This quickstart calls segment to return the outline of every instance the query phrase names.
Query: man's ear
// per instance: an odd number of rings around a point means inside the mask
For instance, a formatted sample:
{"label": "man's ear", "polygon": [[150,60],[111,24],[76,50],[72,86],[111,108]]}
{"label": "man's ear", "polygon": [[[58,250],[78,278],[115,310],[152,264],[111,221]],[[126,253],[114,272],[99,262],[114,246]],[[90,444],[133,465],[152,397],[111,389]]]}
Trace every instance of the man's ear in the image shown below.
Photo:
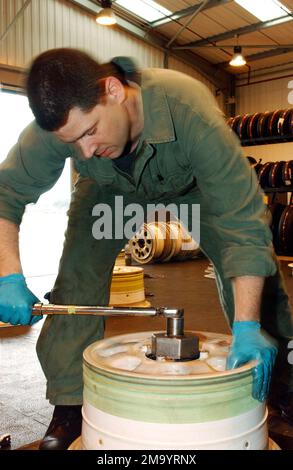
{"label": "man's ear", "polygon": [[109,99],[114,100],[119,104],[123,103],[126,99],[127,95],[125,87],[116,77],[110,76],[105,79],[105,94]]}

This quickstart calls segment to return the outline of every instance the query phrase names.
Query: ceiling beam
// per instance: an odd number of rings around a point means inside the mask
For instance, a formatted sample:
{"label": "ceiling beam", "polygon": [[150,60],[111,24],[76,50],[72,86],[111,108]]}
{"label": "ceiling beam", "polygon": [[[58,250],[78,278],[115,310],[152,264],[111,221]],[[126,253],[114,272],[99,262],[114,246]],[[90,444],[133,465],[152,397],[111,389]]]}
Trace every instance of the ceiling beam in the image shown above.
{"label": "ceiling beam", "polygon": [[287,53],[292,52],[293,48],[292,46],[290,47],[286,47],[277,49],[273,49],[268,51],[264,51],[259,53],[252,54],[247,56],[247,54],[245,57],[248,63],[249,62],[250,62],[267,58],[275,56],[282,55]]}
{"label": "ceiling beam", "polygon": [[205,39],[200,40],[191,42],[181,46],[174,47],[174,49],[179,50],[186,49],[190,49],[225,40],[241,36],[242,35],[247,34],[264,29],[269,28],[290,21],[293,19],[291,15],[286,15],[286,16],[271,20],[268,21],[255,23],[241,28],[239,28],[212,36]]}
{"label": "ceiling beam", "polygon": [[[201,3],[179,10],[166,17],[159,19],[149,23],[149,24],[152,28],[156,28],[171,21],[172,20],[174,21],[179,20],[185,17],[192,15],[204,2],[201,2]],[[231,3],[232,0],[210,0],[210,1],[207,5],[203,6],[201,11],[207,10],[214,7],[226,4],[227,3]]]}
{"label": "ceiling beam", "polygon": [[203,2],[199,4],[198,8],[194,10],[193,14],[189,17],[186,23],[179,28],[175,34],[168,42],[165,47],[169,49],[172,43],[176,41],[176,40],[179,36],[189,25],[200,12],[209,4],[210,0],[204,0]]}
{"label": "ceiling beam", "polygon": [[[155,31],[149,31],[139,26],[133,24],[116,14],[117,20],[117,27],[122,30],[151,45],[159,49],[163,52],[185,63],[202,74],[218,88],[221,89],[229,89],[230,85],[230,74],[224,70],[192,52],[188,51],[175,51],[166,48],[165,45],[168,38]],[[86,10],[90,13],[96,15],[101,9],[96,3],[89,0],[69,0],[73,3]],[[97,26],[98,27],[103,27],[107,28],[107,26]]]}
{"label": "ceiling beam", "polygon": [[[287,47],[276,49],[272,49],[268,51],[264,51],[262,52],[249,55],[245,55],[245,58],[247,62],[247,64],[251,63],[251,62],[276,56],[285,54],[293,51],[293,46],[289,46],[291,47]],[[228,66],[229,62],[225,61],[225,62],[218,63],[217,65],[224,68]]]}
{"label": "ceiling beam", "polygon": [[209,45],[199,46],[199,48],[211,49],[215,49],[219,48],[222,49],[229,48],[233,49],[237,46],[244,48],[259,48],[263,49],[267,48],[272,49],[293,49],[293,44],[256,44],[232,44],[234,45],[219,44],[215,45],[211,44],[207,44]]}

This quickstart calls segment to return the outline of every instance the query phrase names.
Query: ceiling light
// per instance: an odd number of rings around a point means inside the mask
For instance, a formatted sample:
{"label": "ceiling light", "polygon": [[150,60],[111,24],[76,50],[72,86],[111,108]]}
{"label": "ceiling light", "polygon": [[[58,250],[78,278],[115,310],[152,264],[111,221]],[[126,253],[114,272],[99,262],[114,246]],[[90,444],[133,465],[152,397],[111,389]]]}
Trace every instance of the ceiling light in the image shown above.
{"label": "ceiling light", "polygon": [[237,67],[242,66],[246,64],[246,61],[243,55],[242,54],[242,50],[241,46],[235,46],[234,49],[234,53],[232,58],[229,63],[232,66]]}
{"label": "ceiling light", "polygon": [[112,7],[112,1],[108,0],[102,0],[101,3],[102,9],[98,14],[96,18],[96,22],[101,25],[105,25],[108,26],[113,25],[117,23],[116,17],[111,7]]}
{"label": "ceiling light", "polygon": [[116,0],[115,4],[116,4],[126,9],[130,12],[142,18],[148,22],[152,22],[165,17],[172,15],[172,12],[168,10],[156,2],[152,0]]}
{"label": "ceiling light", "polygon": [[276,0],[235,0],[235,2],[245,9],[260,20],[263,21],[267,21],[285,16],[291,13],[289,9],[283,5],[280,1]]}

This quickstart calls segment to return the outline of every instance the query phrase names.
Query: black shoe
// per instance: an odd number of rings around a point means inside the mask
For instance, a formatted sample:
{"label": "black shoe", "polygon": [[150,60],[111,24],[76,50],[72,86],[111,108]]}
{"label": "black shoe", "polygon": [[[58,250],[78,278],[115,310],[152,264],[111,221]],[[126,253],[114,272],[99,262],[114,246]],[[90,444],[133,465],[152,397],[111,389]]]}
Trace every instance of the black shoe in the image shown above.
{"label": "black shoe", "polygon": [[82,405],[66,406],[57,405],[55,408],[51,422],[46,433],[39,446],[39,450],[66,450],[75,439],[80,436],[82,423],[81,406]]}

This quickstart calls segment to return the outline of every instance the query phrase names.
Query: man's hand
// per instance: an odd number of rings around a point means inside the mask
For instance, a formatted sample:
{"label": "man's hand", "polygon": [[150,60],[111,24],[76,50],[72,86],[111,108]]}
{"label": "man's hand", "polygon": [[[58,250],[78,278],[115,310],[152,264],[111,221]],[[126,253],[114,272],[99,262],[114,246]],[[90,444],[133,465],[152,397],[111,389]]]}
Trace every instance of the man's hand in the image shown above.
{"label": "man's hand", "polygon": [[10,323],[14,325],[20,324],[21,325],[31,325],[40,320],[43,316],[36,316],[32,317],[32,306],[40,300],[27,288],[24,276],[21,274],[17,273],[15,274],[11,274],[0,278],[0,320],[6,323]]}
{"label": "man's hand", "polygon": [[227,369],[231,369],[236,368],[252,360],[256,360],[259,362],[253,370],[253,385],[252,394],[254,398],[262,402],[266,399],[269,389],[270,381],[274,363],[277,353],[277,348],[268,338],[264,336],[260,330],[260,323],[256,321],[235,321],[233,327],[233,341],[227,361]]}

